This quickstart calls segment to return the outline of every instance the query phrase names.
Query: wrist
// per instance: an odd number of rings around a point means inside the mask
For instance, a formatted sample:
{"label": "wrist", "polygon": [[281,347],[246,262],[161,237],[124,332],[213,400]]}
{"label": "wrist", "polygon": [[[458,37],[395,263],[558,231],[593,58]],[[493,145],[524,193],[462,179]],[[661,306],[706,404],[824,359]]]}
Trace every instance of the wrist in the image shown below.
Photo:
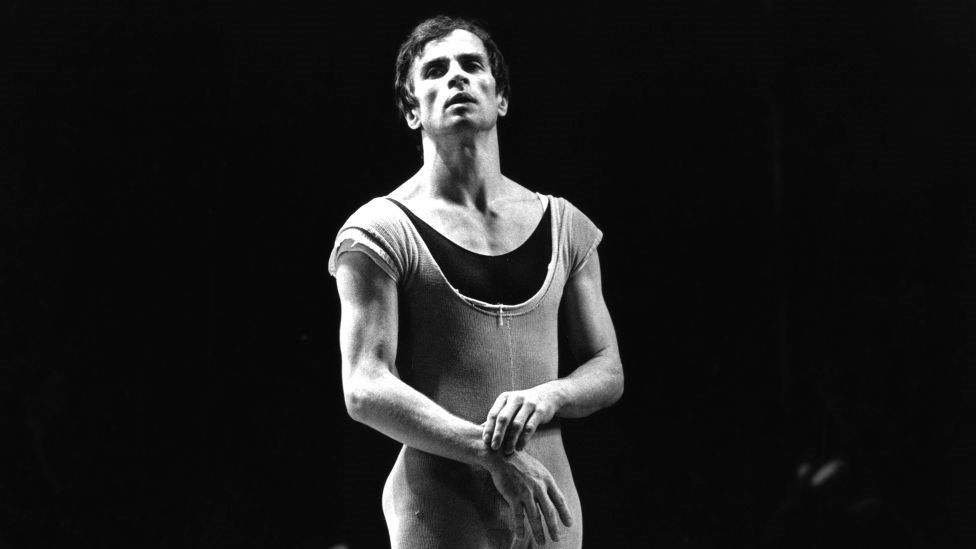
{"label": "wrist", "polygon": [[472,424],[469,429],[465,429],[464,436],[467,448],[466,454],[468,463],[488,470],[497,465],[495,461],[497,457],[495,452],[484,442],[482,426]]}
{"label": "wrist", "polygon": [[560,410],[564,408],[569,399],[567,392],[566,382],[562,379],[556,379],[544,385],[545,389],[545,398],[551,408],[554,417],[559,415]]}
{"label": "wrist", "polygon": [[476,465],[492,473],[502,466],[505,458],[504,453],[499,450],[493,450],[487,445],[482,442],[476,452]]}

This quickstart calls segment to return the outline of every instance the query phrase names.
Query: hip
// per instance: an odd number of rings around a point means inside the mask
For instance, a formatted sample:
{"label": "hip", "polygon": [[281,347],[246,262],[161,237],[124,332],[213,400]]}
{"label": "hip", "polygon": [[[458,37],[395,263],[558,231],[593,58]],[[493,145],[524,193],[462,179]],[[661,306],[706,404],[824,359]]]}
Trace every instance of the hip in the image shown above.
{"label": "hip", "polygon": [[[425,540],[417,547],[487,548],[510,547],[513,535],[510,525],[511,510],[495,488],[491,476],[486,470],[403,446],[384,487],[383,508],[394,547],[412,547],[407,540]],[[545,547],[579,547],[582,539],[582,520],[580,502],[558,427],[538,432],[525,450],[547,468],[563,493],[574,519],[574,527],[560,531],[562,543]]]}

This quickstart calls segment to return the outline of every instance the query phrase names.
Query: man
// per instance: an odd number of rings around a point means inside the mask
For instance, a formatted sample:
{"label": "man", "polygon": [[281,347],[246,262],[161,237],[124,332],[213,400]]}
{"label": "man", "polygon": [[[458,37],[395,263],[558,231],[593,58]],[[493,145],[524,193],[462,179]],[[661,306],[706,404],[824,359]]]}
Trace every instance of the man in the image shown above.
{"label": "man", "polygon": [[[350,416],[405,444],[384,487],[383,507],[394,548],[438,548],[527,547],[534,540],[549,547],[580,548],[583,539],[580,504],[562,442],[559,420],[585,416],[618,400],[623,390],[623,375],[613,325],[603,299],[597,246],[603,234],[567,200],[532,192],[501,174],[496,122],[508,112],[508,72],[500,51],[483,28],[465,20],[439,16],[420,23],[401,47],[397,65],[397,100],[408,126],[420,132],[424,166],[397,189],[364,205],[341,227],[330,260],[330,272],[336,277],[341,306],[340,340],[345,401]],[[558,378],[557,320],[565,321],[578,368],[568,377]]]}

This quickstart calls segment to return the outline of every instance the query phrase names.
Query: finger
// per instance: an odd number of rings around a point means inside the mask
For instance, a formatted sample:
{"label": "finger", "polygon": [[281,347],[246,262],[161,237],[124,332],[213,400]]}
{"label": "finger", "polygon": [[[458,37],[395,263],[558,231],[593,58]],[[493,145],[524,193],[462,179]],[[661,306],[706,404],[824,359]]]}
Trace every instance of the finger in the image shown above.
{"label": "finger", "polygon": [[507,399],[507,393],[502,393],[497,397],[495,402],[490,410],[486,421],[483,425],[483,439],[486,445],[490,445],[491,439],[495,429],[496,419],[503,407]]}
{"label": "finger", "polygon": [[541,545],[545,543],[545,534],[542,522],[542,517],[539,511],[534,498],[532,498],[523,506],[529,521],[529,523],[535,538],[537,542]]}
{"label": "finger", "polygon": [[521,544],[522,540],[518,535],[513,535],[511,539],[511,542],[508,549],[516,549],[520,547],[522,543]]}
{"label": "finger", "polygon": [[515,533],[515,537],[513,541],[514,546],[520,545],[520,541],[524,539],[526,534],[524,516],[521,503],[515,502],[510,504],[510,508],[512,512],[511,517],[513,525],[513,529]]}
{"label": "finger", "polygon": [[562,523],[568,527],[573,525],[573,518],[565,498],[562,492],[553,480],[549,485],[548,490],[549,499],[551,500],[554,506],[555,510],[558,514]]}
{"label": "finger", "polygon": [[491,448],[494,450],[500,449],[503,439],[508,426],[516,415],[521,405],[521,399],[517,398],[508,398],[504,406],[497,416],[491,444]]}
{"label": "finger", "polygon": [[523,428],[533,415],[535,408],[534,404],[526,401],[521,407],[509,426],[503,443],[504,450],[506,454],[510,454],[514,452],[516,448],[516,443],[519,439],[523,431]]}
{"label": "finger", "polygon": [[523,450],[536,431],[540,422],[540,415],[537,413],[533,413],[525,423],[517,442],[515,449],[519,451]]}
{"label": "finger", "polygon": [[545,520],[550,537],[554,542],[559,540],[558,530],[559,526],[558,522],[557,512],[553,504],[548,497],[539,498],[539,507],[542,516]]}

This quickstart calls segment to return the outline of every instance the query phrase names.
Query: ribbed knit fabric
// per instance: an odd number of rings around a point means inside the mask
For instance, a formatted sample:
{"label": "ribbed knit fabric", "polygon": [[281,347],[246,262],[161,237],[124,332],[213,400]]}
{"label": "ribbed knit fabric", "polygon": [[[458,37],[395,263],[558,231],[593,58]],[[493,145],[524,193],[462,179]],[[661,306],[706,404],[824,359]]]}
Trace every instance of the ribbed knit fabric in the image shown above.
{"label": "ribbed knit fabric", "polygon": [[[558,311],[566,281],[586,262],[602,239],[602,233],[586,216],[565,199],[545,195],[551,210],[552,253],[545,282],[531,298],[517,305],[488,304],[461,294],[448,283],[408,216],[389,200],[377,197],[363,206],[340,228],[329,261],[329,271],[334,277],[338,255],[352,250],[368,254],[396,283],[399,291],[400,315],[397,369],[403,380],[450,412],[475,424],[483,423],[496,397],[503,391],[525,389],[556,379],[558,372]],[[505,523],[509,510],[484,470],[403,446],[390,474],[383,493],[383,508],[394,549],[509,549],[513,534]],[[547,542],[546,548],[578,549],[582,542],[582,515],[579,501],[557,420],[541,428],[524,449],[549,469],[565,496],[574,518],[574,527],[560,529],[560,543]]]}

